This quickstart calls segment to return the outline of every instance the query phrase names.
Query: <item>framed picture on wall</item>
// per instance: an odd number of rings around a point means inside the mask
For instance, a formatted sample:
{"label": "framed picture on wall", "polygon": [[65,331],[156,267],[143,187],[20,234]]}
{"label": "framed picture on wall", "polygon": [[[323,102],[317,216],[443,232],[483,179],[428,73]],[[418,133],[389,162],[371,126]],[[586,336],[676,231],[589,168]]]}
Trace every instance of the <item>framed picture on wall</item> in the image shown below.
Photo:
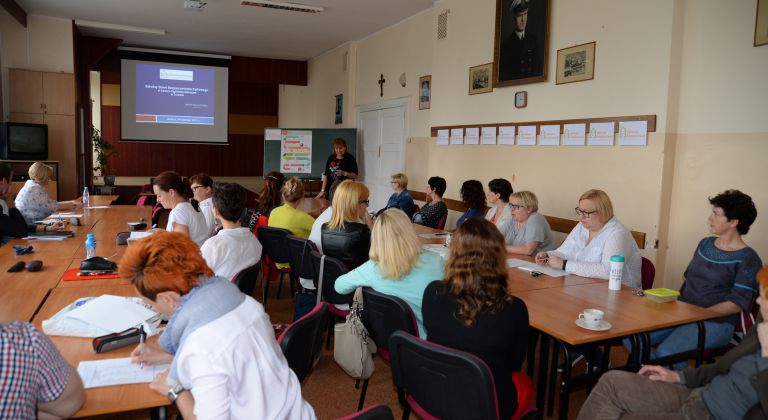
{"label": "framed picture on wall", "polygon": [[342,124],[343,120],[343,94],[340,94],[335,96],[335,124]]}
{"label": "framed picture on wall", "polygon": [[494,45],[493,87],[499,87],[545,81],[547,76],[547,68],[549,24],[550,0],[496,0],[496,15]]}
{"label": "framed picture on wall", "polygon": [[492,81],[492,71],[493,63],[489,63],[472,67],[469,70],[469,95],[491,92],[493,90]]}
{"label": "framed picture on wall", "polygon": [[757,2],[756,19],[754,41],[754,46],[768,45],[768,0],[758,0]]}
{"label": "framed picture on wall", "polygon": [[590,80],[594,79],[595,51],[596,43],[592,42],[558,50],[557,55],[556,84],[562,84]]}
{"label": "framed picture on wall", "polygon": [[419,110],[430,109],[431,103],[431,75],[427,75],[419,78]]}

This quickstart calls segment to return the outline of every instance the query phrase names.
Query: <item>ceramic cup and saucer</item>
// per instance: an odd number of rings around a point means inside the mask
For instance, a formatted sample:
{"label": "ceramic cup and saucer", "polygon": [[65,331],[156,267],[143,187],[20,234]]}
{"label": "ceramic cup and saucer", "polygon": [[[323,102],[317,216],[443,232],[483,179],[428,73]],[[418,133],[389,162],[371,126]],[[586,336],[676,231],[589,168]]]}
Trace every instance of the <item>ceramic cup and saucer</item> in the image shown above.
{"label": "ceramic cup and saucer", "polygon": [[612,326],[611,324],[603,319],[604,315],[604,312],[598,309],[585,309],[578,317],[575,321],[576,325],[582,328],[594,331],[608,331]]}

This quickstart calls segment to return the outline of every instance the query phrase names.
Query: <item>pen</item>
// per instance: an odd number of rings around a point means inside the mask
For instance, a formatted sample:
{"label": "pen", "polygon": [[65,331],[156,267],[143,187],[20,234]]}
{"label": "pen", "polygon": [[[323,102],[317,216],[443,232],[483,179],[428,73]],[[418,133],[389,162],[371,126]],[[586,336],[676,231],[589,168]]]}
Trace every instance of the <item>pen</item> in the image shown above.
{"label": "pen", "polygon": [[[145,334],[144,329],[144,325],[142,324],[139,329],[140,337],[139,347],[140,353],[140,357],[143,357],[144,353],[144,346],[145,338],[144,340]],[[143,359],[140,363],[140,368],[143,369],[144,365]]]}

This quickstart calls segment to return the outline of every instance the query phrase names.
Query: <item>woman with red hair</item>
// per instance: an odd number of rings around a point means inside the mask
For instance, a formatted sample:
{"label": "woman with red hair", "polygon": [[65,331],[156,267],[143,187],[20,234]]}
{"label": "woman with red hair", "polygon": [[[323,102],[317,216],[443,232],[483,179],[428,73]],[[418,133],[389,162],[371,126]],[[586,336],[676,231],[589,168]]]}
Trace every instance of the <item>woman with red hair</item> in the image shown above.
{"label": "woman with red hair", "polygon": [[272,418],[315,419],[314,411],[302,398],[299,382],[289,367],[275,339],[271,323],[261,304],[243,294],[227,279],[215,277],[189,236],[175,232],[158,232],[131,245],[120,262],[120,276],[132,282],[140,295],[152,303],[156,310],[170,319],[158,341],[162,349],[138,346],[132,353],[133,362],[151,364],[171,363],[170,369],[158,375],[150,385],[152,389],[168,397],[178,408],[184,418]]}

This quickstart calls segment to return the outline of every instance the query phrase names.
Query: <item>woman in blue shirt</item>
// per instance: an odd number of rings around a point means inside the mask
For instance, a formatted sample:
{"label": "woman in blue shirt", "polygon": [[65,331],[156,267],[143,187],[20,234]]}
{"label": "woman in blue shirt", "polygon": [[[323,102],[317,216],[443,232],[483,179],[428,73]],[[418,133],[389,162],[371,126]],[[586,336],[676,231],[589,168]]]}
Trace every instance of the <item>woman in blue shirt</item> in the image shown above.
{"label": "woman in blue shirt", "polygon": [[462,185],[460,192],[462,200],[467,209],[458,220],[456,223],[457,230],[465,220],[478,217],[483,219],[486,205],[486,199],[482,184],[479,180],[467,180]]}
{"label": "woman in blue shirt", "polygon": [[415,212],[415,205],[411,196],[407,190],[408,180],[407,176],[402,173],[397,173],[391,176],[391,182],[394,193],[390,197],[386,206],[386,208],[398,208],[404,211],[408,216],[410,220]]}

